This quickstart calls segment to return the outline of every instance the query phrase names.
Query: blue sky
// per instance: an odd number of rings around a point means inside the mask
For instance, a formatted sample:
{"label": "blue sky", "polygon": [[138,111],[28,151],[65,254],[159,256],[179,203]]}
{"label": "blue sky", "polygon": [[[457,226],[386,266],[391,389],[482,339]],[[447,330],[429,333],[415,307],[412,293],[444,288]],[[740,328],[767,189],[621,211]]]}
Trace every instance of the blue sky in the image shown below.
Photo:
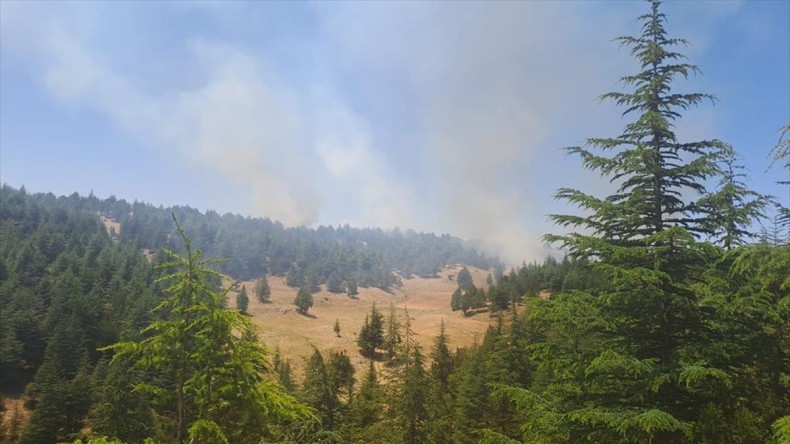
{"label": "blue sky", "polygon": [[[604,194],[611,186],[562,154],[560,147],[582,144],[585,138],[618,135],[625,122],[616,106],[598,103],[597,95],[620,88],[617,80],[637,67],[627,51],[610,41],[616,36],[639,33],[634,18],[648,9],[642,2],[254,2],[0,2],[0,181],[32,190],[68,195],[74,191],[167,205],[179,204],[281,220],[288,225],[342,224],[406,228],[452,234],[482,241],[511,262],[541,258],[545,253],[539,237],[553,230],[545,215],[570,210],[550,197],[557,187],[570,186]],[[689,111],[676,129],[682,140],[717,138],[731,143],[742,155],[755,190],[789,198],[774,182],[788,175],[778,167],[769,170],[769,150],[777,142],[779,128],[790,121],[790,1],[691,1],[665,4],[670,36],[688,38],[693,45],[683,51],[704,74],[676,84],[678,91],[713,92],[720,102]]]}

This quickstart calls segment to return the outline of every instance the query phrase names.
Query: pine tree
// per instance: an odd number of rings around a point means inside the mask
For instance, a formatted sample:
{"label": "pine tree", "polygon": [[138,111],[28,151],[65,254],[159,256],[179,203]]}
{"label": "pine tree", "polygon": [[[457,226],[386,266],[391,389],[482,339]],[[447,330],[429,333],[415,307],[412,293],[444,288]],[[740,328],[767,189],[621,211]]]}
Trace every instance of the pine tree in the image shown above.
{"label": "pine tree", "polygon": [[154,436],[154,423],[149,398],[143,394],[134,390],[135,383],[143,378],[142,372],[126,359],[120,359],[110,365],[105,361],[100,362],[95,372],[98,386],[94,395],[96,399],[90,411],[88,418],[88,424],[93,432],[99,435],[110,436],[117,438],[125,442],[142,442],[148,437]]}
{"label": "pine tree", "polygon": [[283,358],[278,344],[275,350],[272,360],[272,364],[274,372],[277,376],[277,379],[288,392],[293,393],[296,387],[292,376],[291,365],[289,360]]}
{"label": "pine tree", "polygon": [[341,329],[339,321],[339,319],[336,319],[336,321],[333,327],[333,331],[335,332],[336,337],[341,337]]}
{"label": "pine tree", "polygon": [[350,278],[347,283],[347,295],[350,297],[354,297],[359,294],[358,293],[357,283],[356,279],[352,278]]}
{"label": "pine tree", "polygon": [[298,291],[296,296],[294,300],[294,305],[297,305],[298,311],[304,314],[308,312],[309,308],[313,306],[313,298],[312,294],[307,286],[302,286]]}
{"label": "pine tree", "polygon": [[329,359],[328,372],[333,392],[339,400],[345,400],[346,404],[350,403],[353,397],[355,379],[354,378],[355,369],[345,351],[338,352],[331,352]]}
{"label": "pine tree", "polygon": [[454,420],[452,389],[450,382],[450,378],[453,371],[453,359],[450,353],[444,322],[442,319],[439,334],[435,339],[431,354],[429,395],[427,405],[428,418],[427,423],[427,434],[429,442],[452,442],[452,433],[457,427]]}
{"label": "pine tree", "polygon": [[304,273],[302,269],[295,264],[292,264],[287,273],[286,278],[286,284],[291,287],[296,288],[302,287],[306,283]]}
{"label": "pine tree", "polygon": [[[790,174],[790,122],[779,130],[780,134],[778,141],[771,151],[772,155],[772,167],[779,163],[781,168],[783,168]],[[777,201],[776,204],[779,224],[787,231],[786,236],[782,243],[785,244],[790,244],[790,196],[789,194],[786,202]],[[790,187],[790,176],[788,176],[788,179],[777,182],[780,185],[785,185]]]}
{"label": "pine tree", "polygon": [[362,380],[360,390],[354,397],[348,409],[341,432],[348,442],[361,442],[382,443],[391,442],[393,437],[393,431],[388,428],[386,422],[387,418],[382,414],[385,410],[384,401],[384,393],[379,385],[376,371],[373,361],[369,360],[368,370]]}
{"label": "pine tree", "polygon": [[444,320],[440,322],[440,330],[439,334],[434,341],[434,346],[431,352],[431,357],[432,361],[430,371],[432,377],[438,384],[442,391],[447,392],[449,388],[449,379],[453,369],[452,357],[450,353]]}
{"label": "pine tree", "polygon": [[249,303],[249,298],[246,290],[246,286],[242,286],[241,290],[237,293],[236,298],[236,307],[239,313],[246,315]]}
{"label": "pine tree", "polygon": [[451,297],[451,301],[450,305],[452,310],[455,311],[461,309],[461,300],[463,292],[462,291],[459,286],[453,293]]}
{"label": "pine tree", "polygon": [[375,356],[376,349],[383,347],[383,315],[376,309],[375,302],[371,308],[371,313],[367,315],[361,329],[357,341],[359,347],[362,355],[371,358]]}
{"label": "pine tree", "polygon": [[471,274],[467,267],[463,267],[461,271],[458,274],[456,279],[458,286],[462,291],[466,291],[473,286],[473,279]]}
{"label": "pine tree", "polygon": [[403,368],[400,372],[400,383],[397,389],[398,398],[396,402],[398,409],[399,419],[403,442],[409,444],[421,443],[425,441],[427,415],[426,404],[428,399],[427,378],[424,368],[424,360],[420,346],[415,339],[411,324],[410,316],[407,308],[404,308],[404,330],[403,349],[404,363]]}
{"label": "pine tree", "polygon": [[260,303],[265,303],[270,302],[271,290],[266,276],[264,275],[256,282],[255,291],[256,296]]}
{"label": "pine tree", "polygon": [[334,293],[340,293],[344,292],[343,282],[339,275],[334,271],[327,280],[327,291]]}
{"label": "pine tree", "polygon": [[[717,253],[696,242],[694,237],[707,233],[710,216],[703,207],[687,199],[696,194],[706,195],[705,181],[721,173],[718,163],[727,147],[718,140],[680,142],[672,129],[683,111],[713,97],[709,94],[672,92],[676,79],[699,71],[672,48],[688,44],[685,40],[667,37],[659,1],[651,1],[651,11],[637,18],[642,24],[641,36],[617,38],[640,63],[641,72],[621,78],[622,83],[633,91],[605,93],[601,98],[625,107],[624,116],[636,116],[618,137],[588,139],[586,147],[568,147],[568,152],[579,156],[585,168],[596,170],[618,186],[616,193],[601,199],[578,190],[563,188],[555,196],[583,208],[590,216],[552,215],[554,223],[581,231],[563,235],[548,235],[545,240],[561,243],[574,256],[595,261],[595,268],[611,276],[610,289],[592,299],[574,294],[551,304],[555,320],[571,311],[595,313],[590,330],[582,330],[588,323],[578,319],[572,335],[584,338],[586,345],[580,349],[556,348],[551,359],[576,365],[564,371],[571,379],[553,383],[549,393],[562,393],[554,403],[541,404],[546,398],[534,398],[531,409],[544,413],[530,415],[533,421],[549,417],[546,408],[562,412],[551,421],[566,425],[579,440],[609,441],[618,439],[679,441],[690,434],[689,411],[699,407],[674,375],[682,374],[694,358],[691,345],[703,340],[703,314],[691,284]],[[539,430],[538,426],[525,424],[524,430]],[[539,434],[529,439],[550,439]],[[561,392],[553,391],[562,385],[567,388]],[[548,337],[547,344],[558,340]]]}
{"label": "pine tree", "polygon": [[136,388],[155,397],[154,407],[158,415],[173,423],[175,431],[163,440],[182,443],[188,433],[192,440],[219,442],[225,441],[242,442],[258,441],[269,434],[267,424],[273,420],[293,420],[309,416],[307,409],[286,393],[285,389],[262,376],[271,369],[265,351],[259,343],[249,320],[237,311],[224,308],[229,288],[218,293],[210,283],[210,276],[220,276],[206,266],[217,261],[203,258],[200,250],[193,250],[190,240],[173,215],[174,221],[182,240],[185,253],[181,255],[165,249],[170,259],[159,267],[172,272],[159,279],[170,283],[166,290],[169,296],[155,309],[162,317],[142,330],[144,339],[119,343],[106,349],[115,351],[111,366],[126,358],[157,377],[138,382]]}
{"label": "pine tree", "polygon": [[727,250],[743,244],[755,234],[749,231],[749,226],[754,222],[765,218],[765,210],[769,202],[769,198],[747,188],[743,181],[745,174],[740,172],[744,167],[736,163],[736,153],[728,146],[723,144],[725,149],[721,160],[719,189],[714,193],[704,197],[698,202],[698,206],[709,216],[704,222],[704,226],[712,239],[719,242]]}
{"label": "pine tree", "polygon": [[334,429],[335,414],[338,403],[337,395],[333,390],[332,383],[322,355],[315,347],[313,353],[307,361],[305,368],[305,378],[302,389],[303,396],[307,404],[316,409],[319,413],[322,420],[323,426],[330,430]]}
{"label": "pine tree", "polygon": [[384,335],[383,344],[383,348],[385,351],[385,356],[388,361],[393,361],[395,358],[396,352],[402,340],[400,332],[400,326],[394,305],[391,301]]}

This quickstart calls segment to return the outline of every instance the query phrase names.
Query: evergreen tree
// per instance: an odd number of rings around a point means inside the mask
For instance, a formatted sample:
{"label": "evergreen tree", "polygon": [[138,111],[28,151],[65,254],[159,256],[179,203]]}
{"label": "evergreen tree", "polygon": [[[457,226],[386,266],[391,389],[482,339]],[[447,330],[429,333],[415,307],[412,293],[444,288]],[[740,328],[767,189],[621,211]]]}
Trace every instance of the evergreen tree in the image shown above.
{"label": "evergreen tree", "polygon": [[370,314],[366,315],[365,320],[358,336],[357,343],[360,348],[361,354],[366,357],[371,358],[375,356],[376,349],[382,348],[384,342],[383,333],[383,316],[376,308],[374,302]]}
{"label": "evergreen tree", "polygon": [[236,294],[236,307],[239,313],[246,315],[249,303],[249,298],[246,291],[246,286],[242,286],[240,291]]}
{"label": "evergreen tree", "polygon": [[340,400],[344,400],[347,405],[352,399],[355,380],[354,377],[355,369],[345,351],[340,352],[334,352],[330,353],[328,372],[331,384],[332,391],[338,399],[341,405]]}
{"label": "evergreen tree", "polygon": [[183,442],[187,433],[194,441],[210,441],[257,442],[271,434],[267,424],[275,420],[292,420],[307,416],[307,410],[280,387],[262,376],[270,369],[265,351],[258,342],[250,321],[235,310],[227,310],[224,305],[229,289],[217,293],[209,282],[211,276],[220,276],[206,266],[217,260],[203,259],[200,250],[193,250],[189,239],[173,216],[182,240],[185,253],[181,255],[165,250],[170,259],[160,267],[172,272],[159,280],[170,282],[167,291],[169,295],[156,309],[163,316],[143,330],[144,339],[116,344],[108,348],[116,352],[112,362],[116,364],[121,359],[131,359],[138,367],[153,373],[156,377],[137,383],[137,389],[154,395],[154,406],[158,415],[172,422],[174,431],[164,431],[163,440]]}
{"label": "evergreen tree", "polygon": [[336,319],[336,321],[333,327],[333,331],[335,332],[336,337],[341,337],[341,329],[339,321],[339,319]]}
{"label": "evergreen tree", "polygon": [[387,425],[387,418],[382,414],[385,410],[384,401],[384,393],[379,385],[376,371],[373,361],[370,359],[367,373],[362,380],[360,389],[349,406],[341,432],[348,442],[388,443],[392,441],[393,433]]}
{"label": "evergreen tree", "polygon": [[761,219],[765,218],[765,210],[769,202],[769,198],[748,189],[742,181],[746,175],[737,171],[745,169],[740,165],[736,164],[736,153],[728,146],[723,144],[725,149],[721,164],[721,168],[719,188],[715,193],[704,197],[698,202],[699,207],[710,216],[704,221],[704,225],[712,239],[719,242],[727,250],[745,243],[748,238],[754,235],[748,228],[752,223]]}
{"label": "evergreen tree", "polygon": [[327,291],[334,293],[341,293],[345,291],[343,287],[343,281],[337,273],[333,272],[327,280]]}
{"label": "evergreen tree", "polygon": [[338,404],[338,400],[331,380],[322,355],[315,347],[313,353],[307,361],[305,368],[305,378],[302,390],[306,403],[317,410],[321,417],[323,426],[329,430],[333,430],[335,426],[335,414]]}
{"label": "evergreen tree", "polygon": [[358,295],[357,281],[354,278],[350,278],[347,283],[347,294],[349,297],[353,297],[357,295]]}
{"label": "evergreen tree", "polygon": [[394,304],[391,302],[385,330],[384,332],[383,347],[385,354],[385,358],[389,361],[393,361],[395,358],[396,352],[402,340],[400,332],[400,324],[395,309]]}
{"label": "evergreen tree", "polygon": [[[790,122],[779,130],[780,136],[778,141],[771,151],[772,155],[772,168],[778,161],[781,167],[790,172]],[[780,243],[785,244],[790,244],[790,196],[786,202],[776,202],[778,214],[778,222],[786,231],[786,238]],[[790,187],[790,176],[787,180],[779,181],[778,184]]]}
{"label": "evergreen tree", "polygon": [[295,264],[292,264],[286,276],[286,284],[291,287],[298,288],[304,286],[306,282],[303,270]]}
{"label": "evergreen tree", "polygon": [[431,359],[429,395],[427,403],[428,420],[427,425],[428,442],[452,442],[452,433],[457,427],[454,421],[452,389],[450,382],[450,378],[453,372],[453,359],[450,353],[444,322],[442,319],[439,334],[435,339],[430,355]]}
{"label": "evergreen tree", "polygon": [[53,334],[47,345],[44,361],[35,376],[33,382],[26,388],[26,394],[31,400],[33,410],[29,421],[24,428],[20,441],[22,443],[57,442],[69,438],[82,428],[81,420],[88,411],[90,404],[89,392],[88,355],[84,345],[84,332],[71,320],[60,318],[53,328]]}
{"label": "evergreen tree", "polygon": [[463,292],[462,291],[459,286],[453,293],[451,297],[451,302],[450,306],[453,311],[456,311],[461,309],[461,300]]}
{"label": "evergreen tree", "polygon": [[265,303],[270,302],[271,295],[271,291],[266,275],[263,275],[260,279],[256,281],[255,292],[257,298],[261,303]]}
{"label": "evergreen tree", "polygon": [[463,267],[461,271],[458,274],[456,280],[459,288],[463,291],[468,291],[473,285],[473,279],[471,274],[467,267]]}
{"label": "evergreen tree", "polygon": [[[719,141],[680,142],[672,130],[682,111],[714,97],[707,94],[671,92],[675,79],[697,72],[697,67],[685,62],[684,56],[671,50],[687,41],[667,37],[659,1],[652,1],[650,12],[639,17],[643,35],[616,39],[630,48],[642,71],[620,79],[634,91],[608,93],[601,97],[626,107],[624,115],[637,115],[618,137],[589,139],[586,147],[570,147],[568,151],[581,157],[582,163],[618,184],[616,193],[603,199],[572,189],[560,189],[556,196],[592,213],[588,216],[552,215],[552,219],[561,226],[579,228],[585,233],[545,236],[548,241],[558,241],[575,256],[597,261],[595,267],[611,276],[610,288],[593,298],[577,295],[552,303],[553,320],[572,312],[595,314],[592,322],[583,322],[577,313],[572,335],[585,338],[585,346],[574,350],[557,343],[552,360],[576,363],[563,371],[567,378],[550,383],[543,391],[555,397],[530,398],[522,393],[515,398],[531,412],[525,439],[549,440],[572,436],[579,440],[681,441],[690,434],[690,412],[699,408],[698,399],[688,394],[678,376],[692,370],[695,346],[704,342],[704,315],[691,284],[703,271],[703,266],[714,259],[715,251],[695,242],[695,235],[706,233],[709,219],[701,206],[687,200],[689,195],[706,194],[705,181],[719,173],[717,162],[726,150]],[[549,410],[554,409],[552,421],[565,427],[564,434],[555,435],[556,428],[541,431],[542,418],[552,418]],[[556,343],[559,337],[548,337],[547,344]],[[604,154],[596,154],[591,149],[598,149]]]}
{"label": "evergreen tree", "polygon": [[297,305],[298,311],[304,314],[308,312],[309,308],[313,306],[313,296],[308,287],[302,286],[299,290],[294,300],[294,305]]}
{"label": "evergreen tree", "polygon": [[135,384],[144,377],[139,369],[126,359],[118,359],[110,366],[107,361],[102,361],[96,369],[97,388],[95,393],[96,401],[91,408],[88,419],[88,423],[92,431],[98,435],[111,436],[126,442],[142,442],[148,437],[155,436],[154,423],[149,398],[143,394],[134,390]]}
{"label": "evergreen tree", "polygon": [[276,375],[278,380],[287,391],[293,393],[296,387],[296,385],[293,379],[290,361],[282,358],[279,344],[275,349],[272,361],[273,370]]}

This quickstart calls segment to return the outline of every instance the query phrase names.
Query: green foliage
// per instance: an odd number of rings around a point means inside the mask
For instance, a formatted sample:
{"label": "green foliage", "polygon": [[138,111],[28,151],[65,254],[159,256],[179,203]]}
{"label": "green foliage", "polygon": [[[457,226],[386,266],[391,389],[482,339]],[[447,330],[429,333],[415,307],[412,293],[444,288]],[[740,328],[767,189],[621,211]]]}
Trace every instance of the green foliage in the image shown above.
{"label": "green foliage", "polygon": [[164,432],[167,439],[182,443],[187,432],[194,438],[243,442],[257,442],[271,432],[266,425],[271,421],[294,420],[308,415],[308,411],[285,392],[282,387],[264,378],[263,373],[270,370],[265,351],[259,343],[249,320],[237,311],[225,309],[224,304],[229,289],[217,293],[209,284],[209,277],[217,273],[206,267],[217,260],[204,259],[199,250],[193,250],[185,232],[179,228],[186,254],[180,255],[168,250],[169,261],[162,264],[160,268],[174,270],[159,280],[170,282],[166,290],[169,295],[155,310],[163,316],[143,330],[143,339],[119,343],[107,348],[114,351],[113,364],[122,359],[131,359],[141,368],[159,377],[138,382],[137,389],[154,396],[154,408],[159,416],[173,421],[174,431]]}
{"label": "green foliage", "polygon": [[242,286],[240,291],[236,294],[236,307],[239,313],[246,315],[249,304],[249,298],[246,290],[246,286]]}
{"label": "green foliage", "polygon": [[335,332],[336,337],[341,337],[340,332],[341,334],[341,327],[339,321],[339,319],[336,319],[336,321],[333,327],[333,331]]}
{"label": "green foliage", "polygon": [[153,418],[149,398],[142,393],[134,390],[135,384],[143,378],[144,374],[127,359],[118,359],[112,366],[105,361],[101,361],[94,373],[97,387],[94,392],[95,401],[90,410],[88,422],[92,431],[97,434],[115,437],[126,442],[141,442],[147,437],[154,436]]}
{"label": "green foliage", "polygon": [[329,292],[336,293],[341,293],[345,291],[342,278],[336,273],[332,273],[327,280],[327,288]]}
{"label": "green foliage", "polygon": [[471,274],[467,267],[463,267],[461,271],[457,274],[456,280],[459,288],[463,291],[468,291],[473,285],[473,279]]}
{"label": "green foliage", "polygon": [[790,415],[785,415],[774,422],[772,426],[774,431],[774,438],[775,442],[780,443],[786,443],[790,442]]}
{"label": "green foliage", "polygon": [[384,443],[392,442],[393,438],[392,431],[387,427],[386,420],[383,414],[385,407],[385,394],[379,385],[376,370],[373,362],[371,359],[366,373],[361,382],[361,386],[358,392],[351,401],[345,416],[341,432],[348,442],[359,442]]}
{"label": "green foliage", "polygon": [[[573,189],[559,189],[557,197],[580,207],[588,216],[552,215],[558,225],[576,230],[570,234],[545,236],[547,240],[558,242],[585,266],[565,273],[561,280],[534,286],[535,279],[502,278],[497,286],[533,293],[547,285],[555,297],[550,301],[533,303],[522,322],[531,337],[526,350],[534,368],[528,387],[500,386],[496,392],[513,400],[525,415],[522,438],[530,442],[590,441],[595,442],[765,442],[769,421],[787,408],[788,397],[778,383],[786,369],[788,316],[781,306],[790,284],[783,251],[769,247],[737,247],[749,238],[748,224],[761,217],[766,198],[748,190],[740,180],[733,149],[719,140],[680,142],[672,130],[683,111],[713,96],[697,93],[679,94],[672,92],[676,80],[697,70],[672,48],[687,42],[666,36],[664,16],[654,0],[649,13],[639,17],[643,34],[616,39],[631,49],[642,70],[620,80],[633,91],[604,94],[602,98],[626,107],[624,115],[635,117],[618,137],[588,139],[586,146],[567,149],[580,157],[585,167],[599,172],[617,185],[616,193],[601,199]],[[709,194],[704,185],[718,176],[720,190]],[[705,233],[721,244],[724,249],[696,240]],[[544,268],[521,268],[527,273],[549,270]],[[583,290],[557,295],[562,288]],[[695,202],[688,200],[694,193],[702,196]]]}
{"label": "green foliage", "polygon": [[402,340],[400,329],[400,325],[397,314],[396,315],[394,304],[391,302],[385,328],[382,347],[385,352],[385,358],[389,361],[393,363],[396,356],[396,352],[401,344]]}
{"label": "green foliage", "polygon": [[302,389],[303,397],[306,403],[315,409],[320,415],[323,426],[329,430],[333,430],[335,426],[335,416],[339,402],[337,393],[334,389],[333,384],[321,353],[315,348],[313,353],[306,363],[305,370],[305,378]]}
{"label": "green foliage", "polygon": [[703,225],[713,240],[719,242],[725,249],[729,250],[738,245],[744,244],[746,239],[755,235],[748,229],[752,223],[764,218],[769,201],[768,197],[755,192],[748,189],[743,181],[746,175],[738,171],[744,170],[743,166],[736,164],[736,154],[729,145],[722,144],[723,154],[720,164],[721,176],[717,191],[700,199],[697,203],[700,208],[707,215]]}
{"label": "green foliage", "polygon": [[347,294],[349,297],[353,297],[357,295],[358,295],[358,290],[357,283],[356,279],[352,278],[350,278],[347,282]]}
{"label": "green foliage", "polygon": [[466,316],[470,310],[485,307],[486,296],[485,295],[485,290],[476,288],[474,285],[471,285],[468,290],[461,294],[458,303],[460,309]]}
{"label": "green foliage", "polygon": [[461,298],[463,293],[461,289],[459,288],[458,288],[452,293],[450,306],[453,311],[456,311],[461,309]]}
{"label": "green foliage", "polygon": [[297,306],[300,313],[306,314],[310,307],[312,307],[314,302],[312,294],[310,290],[307,286],[302,286],[298,291],[293,303]]}
{"label": "green foliage", "polygon": [[371,313],[367,315],[358,335],[357,344],[360,348],[360,351],[363,356],[370,358],[374,357],[376,353],[376,349],[382,348],[384,344],[383,327],[383,316],[376,308],[375,303],[371,309]]}
{"label": "green foliage", "polygon": [[271,290],[266,276],[265,275],[256,281],[255,294],[259,302],[264,303],[270,302]]}

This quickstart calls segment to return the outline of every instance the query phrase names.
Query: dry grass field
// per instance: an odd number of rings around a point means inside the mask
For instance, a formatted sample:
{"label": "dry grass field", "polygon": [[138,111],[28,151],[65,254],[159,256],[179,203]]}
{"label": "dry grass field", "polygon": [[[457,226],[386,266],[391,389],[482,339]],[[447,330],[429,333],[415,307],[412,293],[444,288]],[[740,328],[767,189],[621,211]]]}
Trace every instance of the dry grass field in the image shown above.
{"label": "dry grass field", "polygon": [[[404,308],[408,308],[412,328],[427,355],[440,328],[440,322],[444,320],[451,348],[470,345],[481,339],[491,320],[488,313],[484,312],[468,317],[450,310],[450,296],[457,286],[454,278],[460,270],[460,266],[446,269],[433,279],[414,278],[403,281],[403,286],[388,292],[374,288],[359,288],[359,294],[354,300],[345,294],[334,294],[323,289],[314,295],[314,304],[307,316],[298,313],[293,303],[297,290],[287,286],[283,277],[269,276],[268,281],[272,291],[271,303],[260,303],[254,295],[255,281],[242,282],[250,297],[248,312],[259,329],[261,340],[272,350],[278,346],[284,357],[291,360],[297,376],[300,377],[304,359],[311,354],[313,346],[319,349],[326,357],[330,351],[346,351],[360,374],[368,362],[359,354],[356,342],[358,333],[373,304],[387,317],[392,302],[402,323],[405,318]],[[484,288],[488,271],[470,268],[476,286]],[[336,319],[341,325],[341,336],[337,337],[332,330]],[[235,292],[229,295],[229,306],[235,306]]]}

